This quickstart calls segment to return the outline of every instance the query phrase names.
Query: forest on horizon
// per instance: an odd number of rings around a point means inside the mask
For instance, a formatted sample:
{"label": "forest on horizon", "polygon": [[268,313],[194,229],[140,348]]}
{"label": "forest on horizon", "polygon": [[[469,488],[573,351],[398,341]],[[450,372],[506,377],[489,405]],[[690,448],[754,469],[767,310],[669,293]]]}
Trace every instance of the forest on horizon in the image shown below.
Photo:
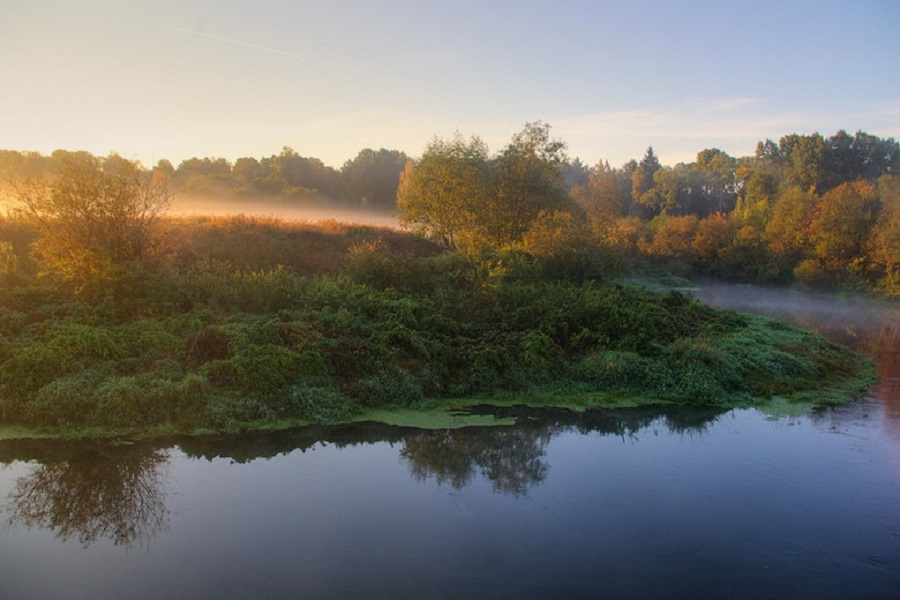
{"label": "forest on horizon", "polygon": [[[243,157],[231,162],[223,158],[193,157],[175,166],[166,159],[145,170],[166,174],[176,198],[201,197],[227,201],[239,211],[253,212],[255,204],[276,200],[285,207],[306,206],[398,213],[402,224],[477,257],[500,249],[521,251],[545,262],[567,265],[591,263],[597,269],[622,271],[650,263],[681,274],[704,274],[742,281],[807,284],[900,294],[900,145],[893,139],[840,130],[832,136],[792,134],[759,142],[754,156],[734,157],[716,148],[699,150],[695,162],[664,166],[650,146],[644,156],[614,168],[604,161],[591,166],[565,154],[565,142],[550,138],[548,124],[528,124],[509,146],[492,156],[478,137],[432,140],[421,157],[413,158],[398,150],[365,149],[337,170],[285,146],[279,154],[261,158]],[[440,164],[446,177],[459,177],[461,161],[487,177],[479,192],[470,187],[465,198],[446,198],[426,216],[409,210],[421,205],[397,202],[401,179],[411,183],[426,166]],[[52,177],[62,164],[91,154],[81,151],[58,150],[49,155],[0,149],[0,180]],[[484,216],[492,206],[496,218],[522,219],[491,238]],[[428,225],[441,210],[448,214],[458,232]]]}

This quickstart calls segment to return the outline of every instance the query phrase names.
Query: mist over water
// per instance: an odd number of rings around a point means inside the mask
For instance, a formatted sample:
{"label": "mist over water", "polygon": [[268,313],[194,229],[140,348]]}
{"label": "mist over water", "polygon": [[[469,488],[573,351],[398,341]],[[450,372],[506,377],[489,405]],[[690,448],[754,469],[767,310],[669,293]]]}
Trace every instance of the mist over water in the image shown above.
{"label": "mist over water", "polygon": [[756,284],[732,284],[704,281],[694,295],[711,306],[764,315],[804,326],[828,335],[840,335],[842,329],[852,337],[853,327],[870,331],[887,327],[900,334],[900,305],[893,303],[865,298],[797,290]]}
{"label": "mist over water", "polygon": [[865,397],[854,403],[819,413],[817,417],[832,420],[843,425],[869,427],[874,420],[885,425],[893,439],[900,440],[900,304],[888,300],[795,290],[759,285],[742,285],[704,282],[693,294],[711,306],[766,316],[821,333],[833,341],[843,344],[870,358],[874,362],[880,380]]}

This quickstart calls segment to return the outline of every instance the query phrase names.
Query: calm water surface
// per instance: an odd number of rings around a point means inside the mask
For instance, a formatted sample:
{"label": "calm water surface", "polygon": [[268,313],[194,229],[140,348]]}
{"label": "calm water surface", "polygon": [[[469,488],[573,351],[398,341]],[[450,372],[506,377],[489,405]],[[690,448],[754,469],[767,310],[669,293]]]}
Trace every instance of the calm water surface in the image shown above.
{"label": "calm water surface", "polygon": [[700,295],[709,303],[756,311],[787,310],[777,315],[812,328],[814,324],[876,359],[883,382],[855,404],[804,416],[772,416],[753,410],[646,409],[586,412],[509,410],[519,425],[432,432],[367,424],[252,435],[169,440],[115,447],[99,444],[0,442],[0,598],[579,598],[900,598],[900,382],[898,364],[900,312],[895,308],[782,293],[776,298],[757,288],[744,288],[735,296],[709,287]]}

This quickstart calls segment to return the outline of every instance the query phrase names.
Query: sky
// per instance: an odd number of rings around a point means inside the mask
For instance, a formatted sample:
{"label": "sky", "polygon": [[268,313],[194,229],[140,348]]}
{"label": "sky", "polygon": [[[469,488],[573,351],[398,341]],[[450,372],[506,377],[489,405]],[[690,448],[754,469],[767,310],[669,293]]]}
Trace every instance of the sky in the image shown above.
{"label": "sky", "polygon": [[177,164],[190,157],[259,158],[280,153],[284,145],[336,168],[365,148],[400,150],[417,157],[433,137],[479,135],[495,153],[529,122],[550,123],[552,136],[567,142],[569,155],[591,165],[605,159],[614,167],[640,158],[651,145],[663,164],[693,161],[700,150],[716,147],[735,156],[752,155],[758,141],[794,133],[831,135],[841,129],[900,139],[900,0],[655,1],[641,0],[460,0],[440,2],[416,0],[0,0],[0,149],[49,153],[58,148],[118,154],[151,166],[162,158]]}

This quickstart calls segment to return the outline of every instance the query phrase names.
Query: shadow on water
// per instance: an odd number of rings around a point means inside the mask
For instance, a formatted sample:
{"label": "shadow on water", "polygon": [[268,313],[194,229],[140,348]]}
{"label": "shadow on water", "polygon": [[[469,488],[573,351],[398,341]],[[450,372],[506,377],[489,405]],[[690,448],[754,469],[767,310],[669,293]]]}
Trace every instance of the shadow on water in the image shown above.
{"label": "shadow on water", "polygon": [[550,467],[545,460],[546,447],[555,436],[568,431],[631,438],[648,429],[665,429],[674,434],[700,434],[725,411],[709,408],[661,407],[575,412],[562,409],[496,408],[484,406],[471,409],[482,414],[491,411],[518,420],[515,426],[474,427],[446,430],[425,430],[368,423],[334,426],[314,426],[282,431],[185,438],[120,445],[91,442],[9,441],[0,443],[0,465],[17,461],[31,463],[31,470],[18,478],[1,505],[8,525],[47,529],[63,540],[74,539],[86,546],[104,538],[125,546],[145,544],[168,527],[169,513],[166,504],[168,480],[167,469],[175,448],[192,460],[227,459],[239,464],[310,450],[325,443],[336,448],[385,443],[398,448],[399,457],[416,480],[430,480],[459,489],[478,479],[489,480],[495,493],[523,495],[544,480]]}

